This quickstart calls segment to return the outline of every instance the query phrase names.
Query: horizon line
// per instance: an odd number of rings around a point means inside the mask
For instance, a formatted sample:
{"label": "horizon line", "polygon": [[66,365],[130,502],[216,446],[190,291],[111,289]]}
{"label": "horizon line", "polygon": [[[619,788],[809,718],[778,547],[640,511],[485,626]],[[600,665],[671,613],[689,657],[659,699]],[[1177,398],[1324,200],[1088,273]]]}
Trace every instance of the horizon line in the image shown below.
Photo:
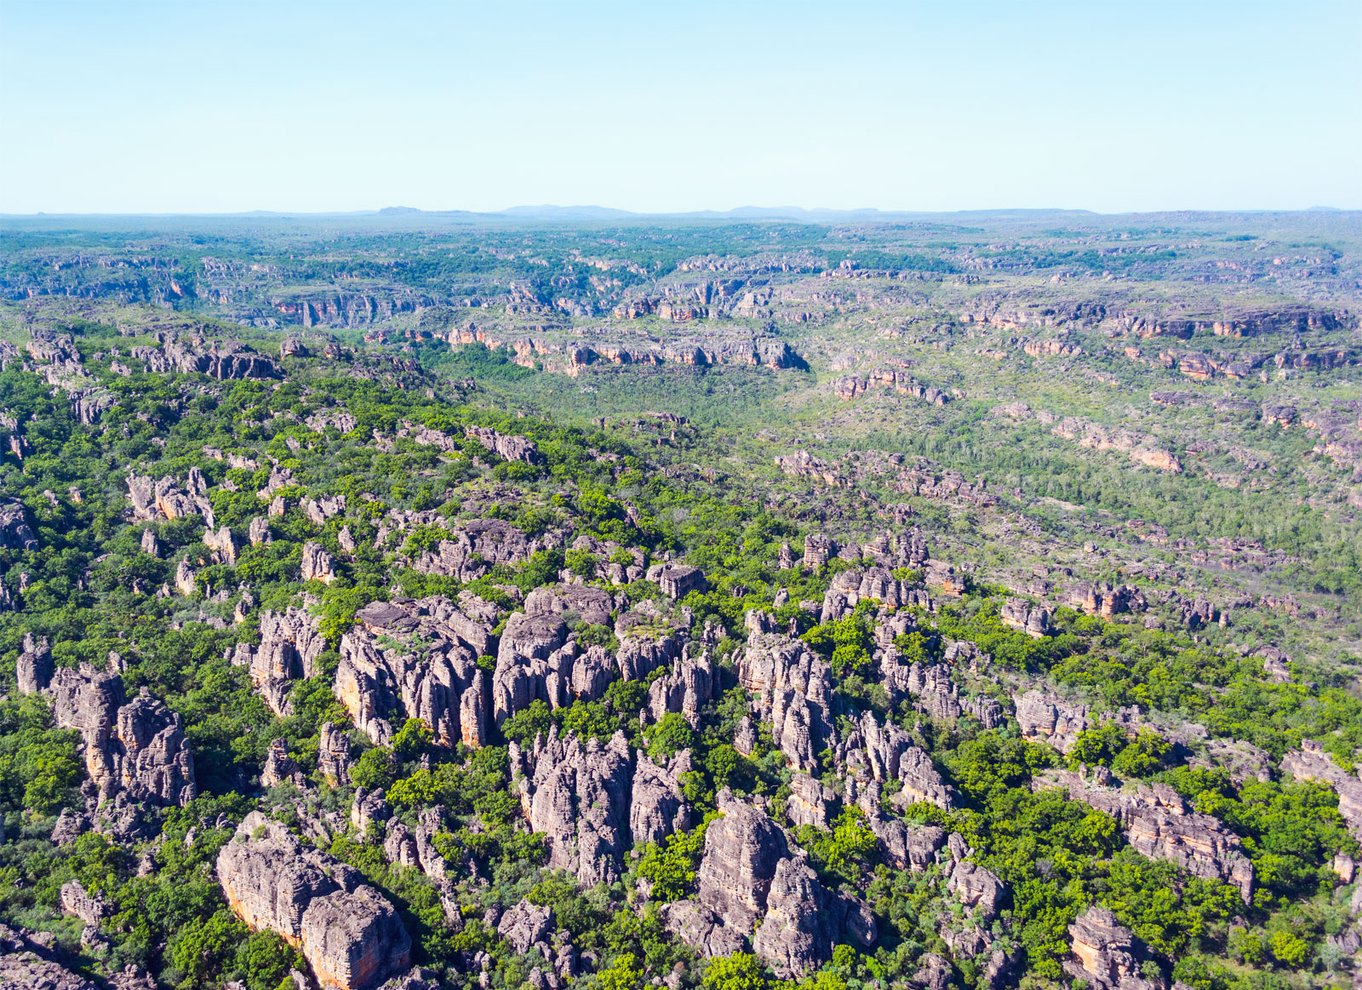
{"label": "horizon line", "polygon": [[835,219],[840,218],[881,219],[1005,214],[1046,215],[1060,214],[1105,217],[1182,214],[1229,215],[1260,214],[1345,214],[1362,212],[1362,207],[1314,206],[1302,208],[1251,207],[1237,208],[1208,208],[1189,207],[1135,210],[1102,211],[1079,207],[979,207],[948,210],[929,210],[873,207],[820,207],[743,205],[725,209],[706,208],[686,210],[643,211],[598,205],[517,204],[497,210],[437,209],[403,206],[389,206],[362,209],[316,210],[159,211],[149,210],[96,212],[38,211],[25,213],[0,211],[0,221],[96,219],[393,219],[422,217],[512,220],[525,219],[629,220],[636,219]]}

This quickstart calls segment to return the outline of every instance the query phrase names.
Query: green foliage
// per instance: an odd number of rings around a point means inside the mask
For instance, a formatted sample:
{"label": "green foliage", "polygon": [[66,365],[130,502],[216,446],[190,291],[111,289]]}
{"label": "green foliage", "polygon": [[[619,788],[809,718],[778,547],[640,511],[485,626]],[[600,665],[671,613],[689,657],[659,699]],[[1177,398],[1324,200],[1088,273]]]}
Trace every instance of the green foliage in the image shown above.
{"label": "green foliage", "polygon": [[434,731],[424,720],[408,718],[393,737],[392,752],[396,759],[404,762],[412,760],[428,750],[434,742]]}
{"label": "green foliage", "polygon": [[705,968],[701,984],[704,990],[765,990],[768,984],[760,964],[754,955],[743,953],[736,953],[732,955],[716,957],[709,961]]}
{"label": "green foliage", "polygon": [[854,806],[847,806],[838,815],[830,832],[807,825],[801,826],[796,830],[796,838],[803,847],[808,850],[815,865],[821,873],[853,887],[857,886],[868,871],[876,845],[876,837],[869,827],[863,812]]}
{"label": "green foliage", "polygon": [[79,734],[73,731],[52,729],[49,709],[45,700],[37,696],[0,700],[0,812],[26,810],[45,816],[53,814],[74,803],[76,789],[81,779],[83,767],[77,753]]}
{"label": "green foliage", "polygon": [[369,790],[385,789],[392,785],[396,777],[396,763],[392,750],[386,747],[374,747],[364,751],[350,769],[350,780],[355,786]]}
{"label": "green foliage", "polygon": [[650,759],[662,765],[674,754],[680,751],[692,749],[696,744],[696,736],[685,716],[680,713],[671,712],[666,714],[657,722],[644,731],[644,738]]}
{"label": "green foliage", "polygon": [[650,885],[650,898],[660,903],[666,903],[686,897],[696,878],[696,871],[703,848],[706,829],[711,819],[707,820],[690,831],[674,833],[659,844],[648,844],[642,847],[636,870],[638,876]]}

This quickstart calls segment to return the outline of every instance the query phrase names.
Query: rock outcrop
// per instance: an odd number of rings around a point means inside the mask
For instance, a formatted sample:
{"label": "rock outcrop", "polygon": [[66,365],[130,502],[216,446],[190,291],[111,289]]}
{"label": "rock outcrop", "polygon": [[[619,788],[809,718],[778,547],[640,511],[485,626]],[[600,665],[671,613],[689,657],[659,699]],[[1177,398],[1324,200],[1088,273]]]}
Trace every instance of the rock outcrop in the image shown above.
{"label": "rock outcrop", "polygon": [[550,867],[568,871],[586,885],[615,882],[621,874],[621,860],[631,828],[631,786],[634,776],[632,754],[621,732],[607,744],[591,738],[584,743],[574,735],[559,737],[555,728],[546,739],[540,738],[530,751],[511,744],[511,765],[521,781],[521,803],[532,829],[547,836]]}
{"label": "rock outcrop", "polygon": [[800,769],[811,770],[817,767],[817,754],[826,748],[832,736],[831,711],[831,668],[802,642],[783,635],[758,632],[751,634],[737,661],[739,681],[751,696],[754,715],[769,724],[777,747]]}
{"label": "rock outcrop", "polygon": [[830,958],[833,944],[846,938],[865,946],[873,942],[876,933],[873,919],[863,903],[835,895],[822,886],[802,851],[793,846],[782,829],[762,811],[724,792],[717,799],[722,816],[707,826],[703,858],[697,871],[697,890],[695,899],[669,904],[663,914],[669,928],[706,956],[719,956],[750,948],[782,978],[798,978],[811,972]]}
{"label": "rock outcrop", "polygon": [[252,681],[275,713],[282,716],[290,714],[288,695],[294,681],[299,678],[311,678],[316,672],[316,662],[326,644],[320,633],[317,619],[300,608],[289,606],[283,613],[266,610],[260,616],[261,641],[259,647],[238,646],[233,660],[249,667]]}
{"label": "rock outcrop", "polygon": [[130,701],[126,700],[121,675],[107,671],[101,672],[86,664],[77,669],[63,668],[55,673],[50,688],[56,725],[80,731],[87,773],[105,801],[122,792],[130,801],[182,807],[196,795],[193,759],[178,716],[144,689]]}
{"label": "rock outcrop", "polygon": [[331,554],[318,544],[314,542],[308,542],[303,545],[301,564],[301,580],[306,581],[316,580],[328,585],[336,579],[335,562]]}
{"label": "rock outcrop", "polygon": [[1167,984],[1163,978],[1152,979],[1144,975],[1142,963],[1148,956],[1130,931],[1119,923],[1110,910],[1095,906],[1087,909],[1068,929],[1071,939],[1071,950],[1075,958],[1065,963],[1065,970],[1076,979],[1084,981],[1095,990],[1166,990]]}
{"label": "rock outcrop", "polygon": [[1052,630],[1052,612],[1043,606],[1034,604],[1021,599],[1009,598],[1003,605],[1000,612],[1000,618],[1006,625],[1024,632],[1035,638],[1041,638],[1050,634]]}
{"label": "rock outcrop", "polygon": [[1016,718],[1024,738],[1031,741],[1048,743],[1063,753],[1067,753],[1075,744],[1080,733],[1091,727],[1092,723],[1087,706],[1071,702],[1034,688],[1015,698]]}
{"label": "rock outcrop", "polygon": [[835,747],[835,758],[845,777],[856,782],[863,809],[869,814],[878,814],[881,793],[887,787],[893,791],[891,800],[899,806],[925,801],[946,811],[954,805],[955,792],[938,771],[925,751],[914,744],[909,734],[891,722],[881,723],[872,712],[866,711],[853,731]]}
{"label": "rock outcrop", "polygon": [[1305,740],[1300,748],[1286,754],[1281,763],[1282,771],[1290,774],[1297,780],[1315,780],[1327,783],[1334,789],[1338,797],[1338,811],[1358,841],[1362,843],[1362,773],[1348,774],[1313,740]]}
{"label": "rock outcrop", "polygon": [[9,548],[24,551],[36,550],[40,545],[29,523],[24,508],[20,503],[12,501],[0,506],[0,548]]}
{"label": "rock outcrop", "polygon": [[476,747],[487,741],[487,677],[476,661],[491,640],[490,627],[496,623],[500,610],[466,593],[457,605],[445,597],[370,603],[356,612],[357,625],[341,638],[339,664],[335,679],[335,694],[350,713],[356,725],[378,745],[391,741],[394,719],[419,718],[432,727],[437,745],[453,746],[460,742]]}
{"label": "rock outcrop", "polygon": [[186,481],[182,487],[172,476],[156,480],[146,476],[130,475],[126,480],[135,521],[173,520],[191,515],[200,515],[210,530],[215,526],[214,513],[208,497],[208,486],[200,470],[196,467],[189,469]]}
{"label": "rock outcrop", "polygon": [[1164,784],[1140,785],[1132,789],[1117,789],[1108,771],[1098,767],[1090,777],[1067,771],[1054,771],[1032,782],[1034,787],[1059,786],[1074,800],[1081,801],[1115,818],[1121,825],[1131,847],[1145,856],[1174,862],[1195,876],[1224,882],[1238,889],[1245,903],[1251,903],[1254,881],[1254,870],[1237,837],[1213,817],[1191,810],[1181,796]]}
{"label": "rock outcrop", "polygon": [[674,563],[663,563],[649,567],[646,575],[648,580],[656,582],[666,596],[674,600],[683,598],[692,591],[704,591],[707,586],[703,572],[697,567]]}
{"label": "rock outcrop", "polygon": [[351,765],[350,750],[350,741],[344,730],[331,722],[324,722],[319,729],[318,752],[318,770],[324,778],[334,785],[342,785],[348,782],[348,773]]}
{"label": "rock outcrop", "polygon": [[231,841],[218,853],[217,874],[229,906],[251,929],[274,931],[300,950],[320,985],[339,990],[370,990],[406,970],[410,962],[411,940],[392,905],[375,888],[365,885],[357,872],[329,857],[306,849],[281,825],[254,811],[243,820]]}
{"label": "rock outcrop", "polygon": [[51,958],[49,950],[25,933],[0,924],[0,990],[101,990],[97,984],[63,966]]}
{"label": "rock outcrop", "polygon": [[32,694],[44,691],[48,688],[54,673],[54,668],[49,641],[44,637],[34,637],[32,633],[26,633],[22,645],[23,649],[16,661],[16,675],[18,691],[22,694]]}
{"label": "rock outcrop", "polygon": [[199,335],[182,335],[172,332],[156,334],[158,346],[140,346],[131,348],[131,356],[145,363],[147,370],[153,372],[171,372],[204,374],[219,380],[242,379],[266,379],[278,377],[278,368],[273,360],[256,352],[249,347],[232,341],[213,341]]}
{"label": "rock outcrop", "polygon": [[466,435],[475,440],[488,450],[508,461],[518,461],[526,464],[535,465],[543,462],[543,458],[535,444],[523,436],[503,435],[490,428],[468,426],[465,430]]}
{"label": "rock outcrop", "polygon": [[439,542],[434,548],[421,552],[412,564],[418,571],[456,578],[465,582],[475,580],[485,575],[497,564],[517,565],[525,562],[536,551],[558,545],[562,542],[548,536],[530,538],[511,524],[497,519],[486,518],[463,521],[451,526],[449,537]]}

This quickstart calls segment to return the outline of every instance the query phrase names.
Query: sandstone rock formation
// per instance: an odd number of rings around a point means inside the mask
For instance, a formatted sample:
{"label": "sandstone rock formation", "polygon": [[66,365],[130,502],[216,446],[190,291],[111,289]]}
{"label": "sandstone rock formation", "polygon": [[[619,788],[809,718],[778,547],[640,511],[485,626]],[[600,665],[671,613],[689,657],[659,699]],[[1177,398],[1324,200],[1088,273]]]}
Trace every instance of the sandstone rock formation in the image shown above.
{"label": "sandstone rock formation", "polygon": [[888,785],[893,791],[892,801],[899,806],[924,801],[946,810],[954,806],[955,792],[936,769],[927,753],[914,744],[906,732],[891,722],[881,723],[871,711],[866,711],[853,731],[835,746],[835,758],[845,777],[857,782],[858,792],[864,794],[863,805],[868,814],[877,813],[881,791]]}
{"label": "sandstone rock formation", "polygon": [[158,346],[138,346],[131,349],[131,357],[144,362],[148,371],[159,372],[201,373],[220,380],[237,379],[266,379],[278,377],[278,368],[271,359],[254,351],[249,347],[232,341],[211,341],[199,335],[182,335],[172,332],[156,334]]}
{"label": "sandstone rock formation", "polygon": [[1130,931],[1119,923],[1110,910],[1095,906],[1087,909],[1068,929],[1071,937],[1071,950],[1076,958],[1064,964],[1066,971],[1076,979],[1083,980],[1096,990],[1165,990],[1167,984],[1162,978],[1150,979],[1143,974],[1141,963],[1147,956]]}
{"label": "sandstone rock formation", "polygon": [[105,801],[122,792],[132,801],[171,806],[187,804],[196,794],[193,759],[178,716],[144,689],[130,701],[126,700],[122,680],[118,673],[97,671],[87,664],[75,670],[66,667],[56,672],[50,687],[55,721],[59,727],[80,730],[87,773]]}
{"label": "sandstone rock formation", "polygon": [[1077,741],[1078,735],[1093,725],[1087,706],[1071,702],[1034,688],[1015,698],[1016,718],[1023,737],[1031,741],[1047,742],[1063,753],[1067,753]]}
{"label": "sandstone rock formation", "polygon": [[341,990],[370,990],[409,967],[411,940],[391,904],[375,889],[362,883],[358,873],[325,855],[305,849],[283,826],[254,811],[243,820],[231,841],[219,851],[217,874],[229,906],[250,928],[275,931],[300,950],[321,986]]}
{"label": "sandstone rock formation", "polygon": [[260,617],[261,642],[257,648],[239,645],[233,661],[249,666],[252,680],[275,714],[286,715],[291,712],[287,700],[294,679],[312,677],[316,672],[316,662],[326,644],[320,633],[317,619],[300,608],[289,606],[284,612],[264,611]]}
{"label": "sandstone rock formation", "polygon": [[483,576],[496,564],[514,565],[524,563],[534,552],[561,544],[561,539],[556,539],[550,534],[532,539],[510,524],[501,520],[488,518],[463,521],[452,527],[448,538],[418,555],[413,564],[418,571],[456,578],[461,581],[471,581]]}
{"label": "sandstone rock formation", "polygon": [[0,548],[9,548],[23,551],[36,550],[40,544],[27,520],[27,515],[22,505],[17,500],[0,505]]}
{"label": "sandstone rock formation", "polygon": [[0,990],[101,990],[96,983],[70,970],[53,959],[50,951],[26,933],[0,924]]}
{"label": "sandstone rock formation", "polygon": [[22,644],[23,648],[16,662],[16,675],[18,691],[22,694],[32,694],[44,691],[48,688],[54,673],[54,668],[49,641],[44,637],[35,637],[30,633],[26,633]]}
{"label": "sandstone rock formation", "polygon": [[707,585],[703,572],[697,567],[673,563],[656,564],[647,569],[647,579],[657,582],[663,593],[673,600],[679,600],[692,591],[704,591]]}
{"label": "sandstone rock formation", "polygon": [[1052,613],[1048,608],[1015,598],[1010,598],[1003,604],[1000,615],[1001,620],[1010,627],[1020,630],[1035,638],[1039,638],[1049,635],[1052,630]]}
{"label": "sandstone rock formation", "polygon": [[1348,774],[1313,740],[1305,740],[1299,749],[1286,754],[1281,763],[1282,770],[1298,780],[1318,780],[1329,784],[1338,795],[1338,811],[1356,838],[1362,842],[1362,773]]}
{"label": "sandstone rock formation", "polygon": [[865,375],[846,375],[833,381],[832,388],[835,395],[843,401],[850,401],[872,390],[883,390],[894,394],[905,395],[939,406],[945,405],[951,397],[937,387],[923,384],[902,370],[893,368],[882,368]]}
{"label": "sandstone rock formation", "polygon": [[301,565],[301,580],[306,581],[317,580],[325,584],[329,584],[336,579],[334,557],[316,542],[308,542],[303,545]]}
{"label": "sandstone rock formation", "polygon": [[509,461],[517,461],[532,465],[542,463],[543,458],[533,442],[522,436],[503,435],[490,428],[471,426],[467,426],[465,432],[467,436],[478,441],[486,449]]}
{"label": "sandstone rock formation", "polygon": [[521,779],[521,802],[532,829],[547,836],[549,855],[548,866],[572,872],[583,884],[611,883],[620,877],[622,855],[628,845],[631,823],[632,754],[621,732],[605,745],[593,738],[584,743],[575,736],[558,737],[556,729],[527,752],[512,744],[511,752],[512,766]]}
{"label": "sandstone rock formation", "polygon": [[674,661],[670,673],[655,677],[650,683],[647,716],[656,722],[669,713],[682,713],[693,727],[698,725],[701,708],[716,696],[718,688],[718,674],[707,650],[695,656],[689,646],[683,655]]}
{"label": "sandstone rock formation", "polygon": [[833,944],[847,937],[865,946],[875,939],[875,924],[864,904],[834,895],[820,884],[802,851],[792,846],[784,832],[761,811],[725,792],[718,797],[721,816],[706,830],[704,854],[697,872],[696,899],[669,904],[663,913],[669,928],[706,956],[723,955],[749,947],[784,979],[806,975],[830,957]]}
{"label": "sandstone rock formation", "polygon": [[134,474],[127,477],[127,485],[133,508],[133,519],[139,521],[171,520],[191,515],[200,515],[210,530],[214,527],[214,513],[208,497],[208,486],[200,470],[194,466],[189,472],[183,488],[173,477],[164,477],[158,480]]}
{"label": "sandstone rock formation", "polygon": [[817,754],[827,746],[832,736],[831,711],[831,671],[829,665],[799,641],[783,635],[760,632],[751,635],[737,659],[738,679],[751,696],[754,715],[769,724],[777,747],[800,769],[811,770],[817,766]]}
{"label": "sandstone rock formation", "polygon": [[361,730],[379,745],[391,740],[394,718],[420,718],[433,728],[437,745],[452,746],[461,741],[475,747],[486,741],[488,680],[476,661],[491,640],[490,629],[500,613],[473,595],[463,595],[457,605],[445,597],[370,603],[356,613],[358,624],[341,638],[341,659],[335,678],[335,692]]}
{"label": "sandstone rock formation", "polygon": [[319,731],[318,760],[318,771],[330,782],[334,785],[347,783],[350,764],[350,742],[344,730],[330,722],[324,722]]}
{"label": "sandstone rock formation", "polygon": [[1132,848],[1148,857],[1172,861],[1196,876],[1222,881],[1238,889],[1245,903],[1251,903],[1254,880],[1253,866],[1242,849],[1239,838],[1213,817],[1191,810],[1177,793],[1164,784],[1144,785],[1124,790],[1116,788],[1108,772],[1099,767],[1089,778],[1069,771],[1054,771],[1032,783],[1036,788],[1054,784],[1065,790],[1071,799],[1081,801],[1112,816],[1120,823]]}

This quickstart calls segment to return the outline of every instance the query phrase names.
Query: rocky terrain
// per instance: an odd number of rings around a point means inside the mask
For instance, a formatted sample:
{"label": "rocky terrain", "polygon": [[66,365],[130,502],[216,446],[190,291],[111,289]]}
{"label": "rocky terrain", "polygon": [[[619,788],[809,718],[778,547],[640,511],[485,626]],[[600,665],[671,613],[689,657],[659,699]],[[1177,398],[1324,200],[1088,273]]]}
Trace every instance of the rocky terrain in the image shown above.
{"label": "rocky terrain", "polygon": [[[0,746],[0,988],[672,989],[1059,988],[1232,990],[1362,986],[1362,497],[1362,392],[1357,388],[1362,232],[1352,214],[950,220],[930,225],[714,226],[318,233],[304,225],[188,244],[173,230],[88,243],[16,220],[0,271]],[[375,237],[401,262],[373,274]]]}

